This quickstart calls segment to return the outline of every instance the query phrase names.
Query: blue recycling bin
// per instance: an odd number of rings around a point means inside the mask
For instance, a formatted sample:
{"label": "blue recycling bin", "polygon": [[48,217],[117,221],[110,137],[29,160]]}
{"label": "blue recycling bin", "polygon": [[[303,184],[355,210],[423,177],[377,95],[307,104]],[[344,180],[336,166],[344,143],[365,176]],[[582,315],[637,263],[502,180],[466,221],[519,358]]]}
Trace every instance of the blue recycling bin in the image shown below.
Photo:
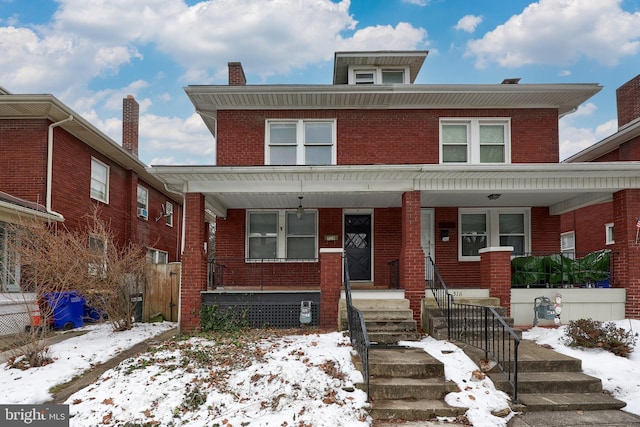
{"label": "blue recycling bin", "polygon": [[46,294],[45,298],[52,311],[53,323],[54,328],[59,329],[68,330],[84,326],[83,318],[84,312],[85,300],[83,296],[74,291],[57,292]]}

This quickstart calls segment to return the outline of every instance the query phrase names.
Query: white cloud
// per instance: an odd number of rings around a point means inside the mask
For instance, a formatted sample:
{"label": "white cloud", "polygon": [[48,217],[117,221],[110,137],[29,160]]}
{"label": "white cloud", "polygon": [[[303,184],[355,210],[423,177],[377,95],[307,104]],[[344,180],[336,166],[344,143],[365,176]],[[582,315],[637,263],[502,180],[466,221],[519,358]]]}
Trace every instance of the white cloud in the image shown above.
{"label": "white cloud", "polygon": [[477,27],[483,20],[482,16],[466,15],[459,20],[454,29],[464,31],[470,33],[474,32]]}
{"label": "white cloud", "polygon": [[592,103],[588,103],[579,107],[577,111],[560,119],[559,124],[559,130],[560,160],[563,160],[575,154],[609,136],[618,130],[617,123],[617,119],[609,120],[593,128],[587,127],[580,127],[574,124],[582,119],[591,117],[598,108]]}
{"label": "white cloud", "polygon": [[427,6],[430,2],[430,0],[401,0],[405,3],[411,4],[419,6]]}
{"label": "white cloud", "polygon": [[[173,117],[163,117],[150,114],[140,116],[140,130],[139,137],[146,142],[139,147],[140,158],[151,158],[150,164],[157,164],[171,160],[172,164],[180,163],[185,164],[215,164],[215,140],[198,114],[193,114],[185,119]],[[175,159],[175,153],[180,153],[180,160]]]}
{"label": "white cloud", "polygon": [[473,40],[468,43],[466,55],[476,57],[476,67],[483,68],[494,62],[504,67],[518,67],[529,64],[550,64],[564,66],[574,63],[581,58],[586,58],[608,66],[615,66],[622,57],[636,54],[640,48],[640,12],[629,13],[620,8],[621,0],[601,0],[595,1],[573,0],[541,0],[526,7],[521,14],[513,16],[505,23],[497,27],[480,39]]}

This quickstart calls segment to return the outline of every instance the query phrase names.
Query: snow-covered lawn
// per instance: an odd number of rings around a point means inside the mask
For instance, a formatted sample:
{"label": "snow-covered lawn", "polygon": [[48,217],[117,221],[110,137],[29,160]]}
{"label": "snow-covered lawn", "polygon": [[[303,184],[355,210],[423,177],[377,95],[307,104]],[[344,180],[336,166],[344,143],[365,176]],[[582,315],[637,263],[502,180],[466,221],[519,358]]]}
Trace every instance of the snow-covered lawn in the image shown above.
{"label": "snow-covered lawn", "polygon": [[[365,394],[355,386],[363,379],[352,363],[352,349],[343,333],[319,333],[312,331],[264,331],[254,330],[234,337],[195,337],[165,341],[105,372],[95,383],[71,396],[66,403],[70,405],[71,426],[230,426],[368,426],[373,423],[367,413],[368,405]],[[5,368],[0,371],[0,403],[40,403],[50,399],[49,388],[62,383],[134,344],[176,325],[166,322],[159,324],[139,324],[131,331],[113,333],[108,325],[90,325],[85,335],[68,339],[50,347],[50,354],[55,360],[53,364],[24,371]],[[419,342],[402,342],[409,346],[422,348],[445,363],[445,376],[458,384],[461,391],[447,395],[446,400],[451,405],[468,407],[467,418],[475,426],[505,426],[512,413],[502,418],[490,414],[508,407],[508,396],[495,389],[492,383],[477,372],[477,367],[454,345],[428,337]],[[582,359],[584,372],[602,379],[604,387],[627,404],[626,411],[640,414],[640,355],[633,352],[629,360],[600,350],[582,350],[565,347],[563,340],[564,326],[556,329],[534,328],[524,333],[524,337],[552,347],[558,351]],[[640,321],[616,321],[619,327],[640,329]]]}

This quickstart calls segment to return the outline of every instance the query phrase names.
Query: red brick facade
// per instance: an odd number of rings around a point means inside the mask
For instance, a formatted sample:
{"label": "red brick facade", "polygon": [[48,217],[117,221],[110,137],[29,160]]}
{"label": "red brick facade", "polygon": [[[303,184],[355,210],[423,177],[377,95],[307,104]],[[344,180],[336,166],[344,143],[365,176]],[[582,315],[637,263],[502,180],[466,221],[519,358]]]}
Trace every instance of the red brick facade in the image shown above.
{"label": "red brick facade", "polygon": [[320,249],[321,277],[320,276],[321,289],[321,297],[320,328],[337,330],[338,311],[342,282],[343,253],[342,249],[332,248]]}
{"label": "red brick facade", "polygon": [[420,191],[405,192],[402,197],[402,220],[401,224],[402,236],[402,244],[399,261],[400,267],[400,287],[405,290],[405,296],[409,301],[410,307],[413,311],[413,315],[420,329],[421,315],[421,305],[425,295],[425,274],[424,251],[421,245],[421,225],[420,202]]}
{"label": "red brick facade", "polygon": [[511,254],[512,248],[503,248],[497,247],[483,249],[479,250],[481,259],[480,266],[480,282],[481,288],[490,290],[490,296],[500,298],[500,306],[507,308],[507,315],[510,315],[511,295]]}
{"label": "red brick facade", "polygon": [[[51,209],[63,215],[65,219],[64,226],[71,231],[86,228],[91,211],[97,205],[100,210],[100,216],[109,226],[120,244],[133,242],[168,253],[169,263],[180,260],[180,233],[182,218],[182,210],[180,204],[162,193],[147,183],[139,180],[138,175],[95,150],[60,127],[54,127],[53,132],[53,145]],[[50,120],[0,120],[0,140],[2,144],[2,154],[0,158],[0,190],[29,201],[46,205],[47,157],[47,138]],[[92,157],[109,166],[109,191],[108,204],[90,198],[91,170]],[[148,219],[137,218],[137,184],[148,189]],[[173,226],[167,226],[165,219],[155,220],[160,214],[162,207],[167,202],[173,203]]]}
{"label": "red brick facade", "polygon": [[199,330],[200,324],[201,292],[207,289],[207,253],[208,235],[207,224],[204,217],[204,196],[197,193],[186,193],[185,198],[185,213],[186,217],[185,232],[185,245],[182,260],[182,267],[180,299],[180,332]]}
{"label": "red brick facade", "polygon": [[627,300],[625,318],[640,319],[640,261],[640,244],[638,222],[640,218],[640,190],[624,190],[614,194],[613,213],[615,232],[615,242],[613,250],[617,254],[614,258],[615,280],[614,287],[622,286],[626,288]]}
{"label": "red brick facade", "polygon": [[[253,166],[264,165],[265,120],[270,119],[335,119],[337,124],[337,163],[341,165],[364,164],[439,164],[439,119],[444,118],[466,118],[483,117],[511,118],[511,163],[557,163],[559,159],[557,111],[552,109],[522,109],[517,110],[338,110],[266,111],[262,110],[240,111],[218,111],[217,166]],[[545,141],[545,149],[541,150],[539,145],[541,140]]]}

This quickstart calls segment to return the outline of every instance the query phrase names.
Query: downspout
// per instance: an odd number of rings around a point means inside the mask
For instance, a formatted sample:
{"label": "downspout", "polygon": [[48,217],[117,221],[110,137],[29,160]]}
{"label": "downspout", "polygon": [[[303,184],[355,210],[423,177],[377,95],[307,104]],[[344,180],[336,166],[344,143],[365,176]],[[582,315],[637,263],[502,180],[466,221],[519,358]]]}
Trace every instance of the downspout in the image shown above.
{"label": "downspout", "polygon": [[46,194],[46,212],[61,215],[57,213],[52,211],[52,179],[53,157],[53,129],[58,126],[66,122],[73,120],[73,115],[69,115],[69,117],[60,121],[50,124],[48,129],[47,162],[47,171]]}

